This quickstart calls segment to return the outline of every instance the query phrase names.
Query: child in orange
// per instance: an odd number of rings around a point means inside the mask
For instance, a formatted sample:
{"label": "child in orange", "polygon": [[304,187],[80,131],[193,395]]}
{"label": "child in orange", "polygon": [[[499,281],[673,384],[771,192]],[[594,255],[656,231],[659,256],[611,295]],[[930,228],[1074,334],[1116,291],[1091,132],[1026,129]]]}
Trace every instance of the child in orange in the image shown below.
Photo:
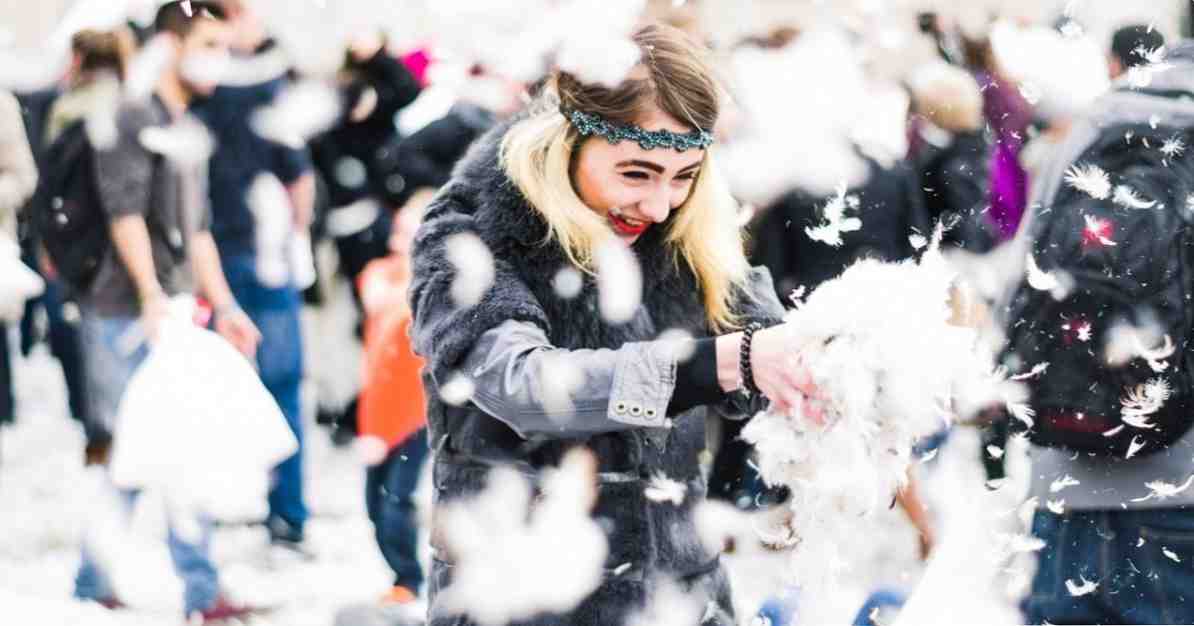
{"label": "child in orange", "polygon": [[413,496],[421,467],[428,453],[424,395],[420,376],[423,363],[412,351],[408,331],[411,320],[407,291],[410,275],[410,250],[419,224],[424,203],[411,200],[395,219],[389,244],[392,253],[367,265],[360,277],[359,287],[366,315],[364,380],[358,407],[359,435],[388,451],[384,460],[367,470],[366,505],[382,554],[395,574],[394,587],[385,599],[388,604],[413,603],[424,580],[417,558],[417,527]]}

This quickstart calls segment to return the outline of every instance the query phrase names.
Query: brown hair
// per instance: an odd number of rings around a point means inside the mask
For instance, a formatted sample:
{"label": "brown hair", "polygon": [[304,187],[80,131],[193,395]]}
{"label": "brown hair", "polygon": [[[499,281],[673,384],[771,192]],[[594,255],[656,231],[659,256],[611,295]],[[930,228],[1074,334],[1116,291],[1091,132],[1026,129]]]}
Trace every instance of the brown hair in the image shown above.
{"label": "brown hair", "polygon": [[711,132],[719,116],[721,93],[704,50],[679,29],[656,23],[641,27],[631,38],[641,52],[640,65],[616,89],[597,84],[585,84],[567,72],[556,72],[549,82],[554,88],[561,106],[566,109],[583,111],[625,124],[636,124],[644,112],[655,105],[677,120]]}
{"label": "brown hair", "polygon": [[81,77],[87,77],[103,71],[111,72],[123,81],[125,70],[125,63],[131,51],[127,42],[116,32],[93,30],[83,30],[73,36],[71,42],[71,50],[78,60],[78,70]]}
{"label": "brown hair", "polygon": [[[712,132],[719,116],[722,93],[704,49],[676,28],[650,23],[634,33],[631,40],[640,48],[641,62],[617,88],[584,83],[569,73],[556,71],[549,79],[527,118],[513,126],[502,141],[502,162],[507,174],[548,225],[550,235],[565,251],[570,261],[583,271],[592,271],[595,251],[613,236],[606,223],[582,202],[571,182],[571,170],[576,152],[585,140],[560,112],[561,108],[594,114],[621,124],[636,124],[655,108],[696,129]],[[713,329],[728,329],[738,325],[731,304],[736,290],[745,280],[747,266],[735,203],[712,161],[715,146],[706,150],[704,161],[689,197],[670,222],[666,241],[677,263],[684,261],[699,281],[709,324]]]}

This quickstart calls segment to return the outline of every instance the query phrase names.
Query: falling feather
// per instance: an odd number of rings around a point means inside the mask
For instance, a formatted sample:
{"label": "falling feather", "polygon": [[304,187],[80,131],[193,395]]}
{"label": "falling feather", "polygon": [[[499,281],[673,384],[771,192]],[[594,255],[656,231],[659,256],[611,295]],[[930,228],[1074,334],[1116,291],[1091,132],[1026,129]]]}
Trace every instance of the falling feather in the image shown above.
{"label": "falling feather", "polygon": [[1181,563],[1182,561],[1180,557],[1173,551],[1166,547],[1162,547],[1162,552],[1164,556],[1177,563]]}
{"label": "falling feather", "polygon": [[1004,449],[998,446],[992,445],[987,445],[986,450],[987,454],[994,459],[1001,459],[1005,453]]}
{"label": "falling feather", "polygon": [[1136,209],[1149,209],[1157,206],[1157,202],[1147,200],[1138,195],[1134,190],[1125,185],[1119,185],[1115,187],[1113,199],[1115,203],[1127,208]]}
{"label": "falling feather", "polygon": [[598,247],[595,257],[597,270],[597,281],[599,292],[599,308],[603,319],[614,324],[626,323],[633,318],[641,302],[642,294],[642,275],[639,264],[631,250],[619,241],[611,239]]}
{"label": "falling feather", "polygon": [[1182,155],[1186,149],[1186,145],[1180,136],[1174,135],[1165,141],[1159,150],[1167,157],[1172,158]]}
{"label": "falling feather", "polygon": [[1068,474],[1052,482],[1050,486],[1050,492],[1055,494],[1069,487],[1080,485],[1080,482]]}
{"label": "falling feather", "polygon": [[1106,246],[1115,246],[1118,244],[1110,238],[1112,231],[1112,227],[1110,221],[1088,215],[1083,215],[1085,224],[1083,235],[1083,241],[1087,243],[1096,243]]}
{"label": "falling feather", "polygon": [[455,272],[451,288],[451,295],[457,307],[465,308],[478,304],[493,285],[495,274],[493,255],[486,244],[477,236],[471,233],[461,233],[450,236],[445,242],[447,260],[454,266]]}
{"label": "falling feather", "polygon": [[858,217],[845,217],[845,211],[850,210],[857,210],[859,204],[857,196],[847,196],[847,189],[845,184],[839,184],[835,196],[828,200],[822,210],[823,223],[815,227],[806,227],[805,231],[810,239],[824,243],[833,247],[840,247],[843,243],[842,237],[843,233],[858,231],[863,224]]}
{"label": "falling feather", "polygon": [[1050,364],[1047,362],[1043,362],[1036,365],[1028,372],[1011,377],[1011,380],[1022,381],[1034,378],[1044,373],[1048,370]]}
{"label": "falling feather", "polygon": [[1061,283],[1054,274],[1042,271],[1037,264],[1032,254],[1030,253],[1026,255],[1026,270],[1028,283],[1033,288],[1042,291],[1053,291],[1061,288]]}
{"label": "falling feather", "polygon": [[1096,199],[1103,200],[1110,196],[1112,189],[1108,174],[1101,168],[1093,164],[1075,164],[1065,173],[1065,182],[1074,188]]}
{"label": "falling feather", "polygon": [[1121,400],[1121,416],[1124,423],[1135,428],[1148,429],[1154,429],[1156,425],[1147,421],[1147,417],[1157,412],[1171,396],[1173,390],[1167,380],[1160,378],[1154,378],[1129,390]]}
{"label": "falling feather", "polygon": [[1022,402],[1007,402],[1005,405],[1011,415],[1025,424],[1028,428],[1032,428],[1035,423],[1034,419],[1036,414],[1034,409]]}
{"label": "falling feather", "polygon": [[1145,487],[1150,491],[1149,495],[1131,500],[1133,502],[1144,502],[1152,499],[1163,500],[1175,497],[1189,489],[1194,482],[1194,474],[1188,478],[1186,482],[1180,485],[1158,480],[1145,483]]}
{"label": "falling feather", "polygon": [[[501,467],[488,472],[486,488],[474,497],[445,504],[436,510],[436,528],[445,549],[454,556],[452,583],[440,592],[437,602],[450,611],[469,614],[479,625],[494,626],[525,620],[543,612],[568,613],[602,583],[604,562],[610,550],[603,529],[588,513],[596,500],[596,460],[590,452],[578,448],[566,454],[558,468],[544,472],[536,496],[527,480],[514,469]],[[513,579],[508,563],[521,563]]]}
{"label": "falling feather", "polygon": [[1146,441],[1135,435],[1129,445],[1129,449],[1125,457],[1127,459],[1131,459],[1145,447]]}
{"label": "falling feather", "polygon": [[1071,579],[1066,579],[1065,585],[1070,595],[1074,597],[1079,597],[1087,595],[1094,592],[1099,586],[1097,582],[1087,580],[1083,577],[1080,577],[1080,582],[1076,583]]}
{"label": "falling feather", "polygon": [[1065,499],[1058,500],[1048,500],[1046,503],[1047,510],[1056,515],[1063,515],[1065,508]]}
{"label": "falling feather", "polygon": [[687,485],[672,479],[661,473],[656,473],[651,479],[644,491],[644,495],[648,500],[659,503],[669,502],[676,506],[682,506],[687,490]]}

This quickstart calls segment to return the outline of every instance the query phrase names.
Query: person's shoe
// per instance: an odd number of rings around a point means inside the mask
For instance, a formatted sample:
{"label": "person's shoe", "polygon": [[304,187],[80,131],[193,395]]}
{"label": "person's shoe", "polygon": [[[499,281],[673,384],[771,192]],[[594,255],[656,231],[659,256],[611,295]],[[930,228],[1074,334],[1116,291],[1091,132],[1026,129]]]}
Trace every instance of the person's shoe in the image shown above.
{"label": "person's shoe", "polygon": [[243,618],[259,613],[259,609],[243,605],[233,603],[225,597],[221,595],[211,607],[199,612],[199,616],[203,619],[200,623],[205,624],[218,624],[231,620]]}
{"label": "person's shoe", "polygon": [[304,533],[302,529],[289,523],[277,516],[267,521],[267,528],[269,532],[271,546],[283,549],[287,552],[300,557],[304,560],[309,561],[316,559],[316,554],[310,550],[306,543]]}
{"label": "person's shoe", "polygon": [[399,585],[395,585],[381,599],[381,605],[387,606],[413,604],[418,598],[416,593],[407,587]]}
{"label": "person's shoe", "polygon": [[114,611],[121,610],[127,608],[127,605],[117,598],[113,596],[108,597],[94,601],[107,610]]}

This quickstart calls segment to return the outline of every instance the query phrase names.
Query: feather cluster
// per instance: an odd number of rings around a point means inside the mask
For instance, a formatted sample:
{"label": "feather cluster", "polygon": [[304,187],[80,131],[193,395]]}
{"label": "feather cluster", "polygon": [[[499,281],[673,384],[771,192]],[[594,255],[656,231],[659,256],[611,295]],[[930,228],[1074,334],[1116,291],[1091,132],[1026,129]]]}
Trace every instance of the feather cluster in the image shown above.
{"label": "feather cluster", "polygon": [[439,603],[449,611],[467,613],[475,622],[487,626],[499,626],[546,612],[564,613],[571,610],[600,585],[609,545],[601,526],[588,515],[596,499],[596,461],[590,452],[576,450],[566,455],[559,468],[544,475],[541,496],[533,498],[530,483],[513,468],[497,468],[489,474],[487,489],[474,498],[445,505],[437,512],[444,546],[455,561],[452,584],[440,592]]}
{"label": "feather cluster", "polygon": [[791,550],[789,565],[794,577],[807,588],[832,583],[847,565],[839,556],[839,542],[852,535],[842,527],[864,522],[868,513],[891,504],[897,489],[905,483],[915,441],[946,426],[954,415],[967,416],[994,404],[1020,402],[1023,389],[994,370],[991,356],[979,348],[974,330],[950,324],[950,297],[954,276],[940,255],[940,229],[922,260],[897,264],[863,260],[820,287],[788,317],[785,326],[791,354],[800,354],[824,397],[828,425],[821,427],[796,410],[791,414],[772,412],[757,415],[744,429],[742,437],[756,447],[760,472],[768,484],[788,486],[792,493],[785,520],[768,531]]}

